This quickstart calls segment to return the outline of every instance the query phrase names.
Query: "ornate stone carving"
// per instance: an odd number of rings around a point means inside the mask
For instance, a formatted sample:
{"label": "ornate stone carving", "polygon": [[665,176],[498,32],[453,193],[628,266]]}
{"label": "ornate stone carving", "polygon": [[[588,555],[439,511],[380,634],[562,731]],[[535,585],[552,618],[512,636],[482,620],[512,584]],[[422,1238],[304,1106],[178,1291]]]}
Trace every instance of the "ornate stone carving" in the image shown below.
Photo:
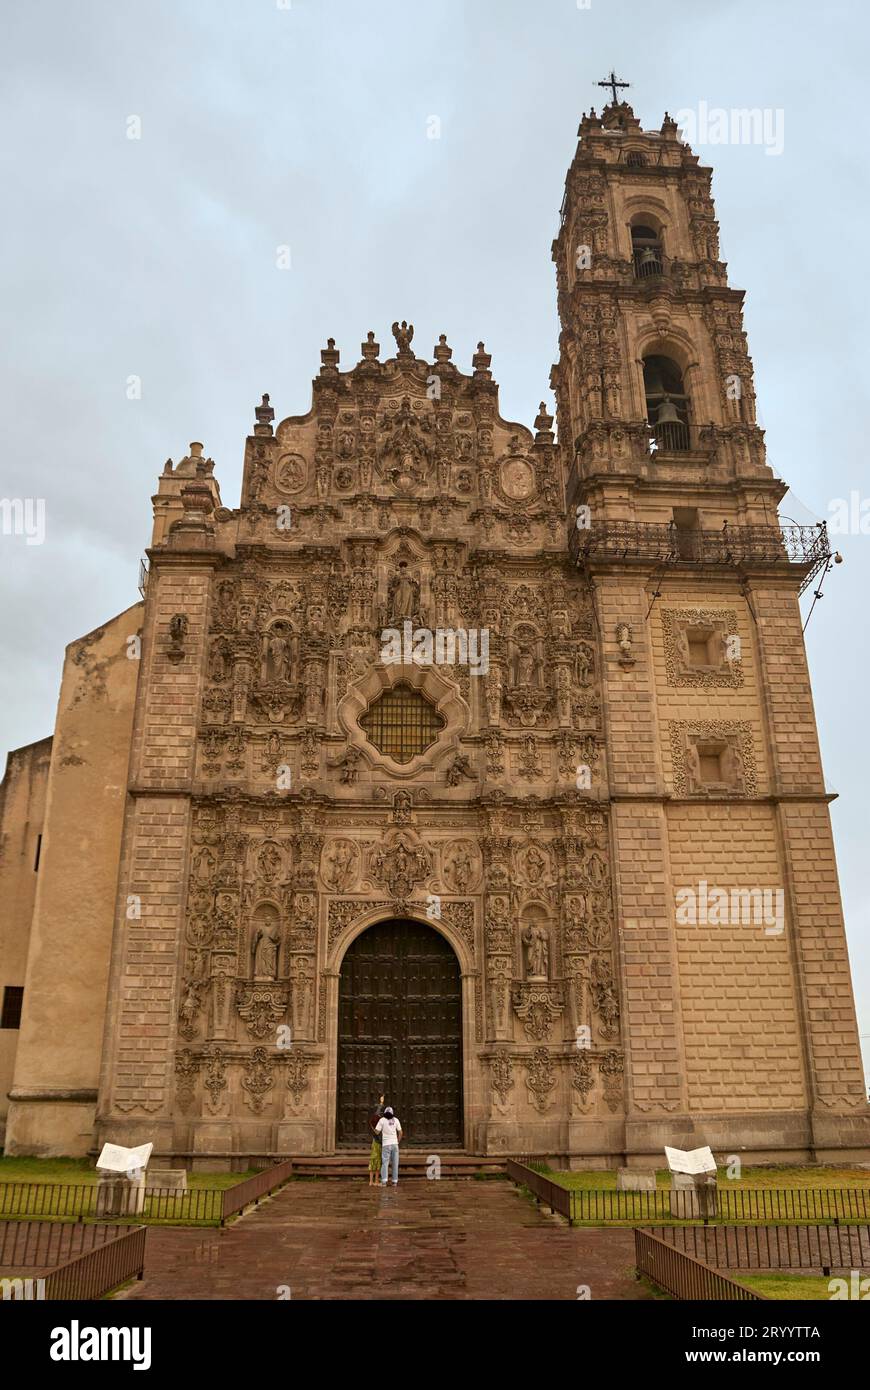
{"label": "ornate stone carving", "polygon": [[442,904],[441,912],[442,920],[463,938],[473,953],[475,947],[474,904],[468,901],[446,903]]}
{"label": "ornate stone carving", "polygon": [[250,1056],[241,1081],[241,1087],[244,1094],[245,1104],[257,1115],[261,1114],[266,1104],[270,1101],[274,1082],[274,1067],[272,1059],[264,1047],[256,1047]]}
{"label": "ornate stone carving", "polygon": [[205,1069],[204,1082],[204,1088],[208,1095],[208,1107],[211,1113],[216,1114],[220,1111],[224,1103],[224,1098],[223,1094],[228,1088],[226,1073],[226,1059],[221,1047],[214,1047],[204,1055],[203,1061]]}
{"label": "ornate stone carving", "polygon": [[359,867],[359,849],[353,841],[345,838],[339,838],[331,841],[325,848],[323,852],[321,871],[324,882],[331,891],[341,893],[353,891],[358,877]]}
{"label": "ornate stone carving", "polygon": [[330,950],[335,942],[348,926],[359,918],[375,909],[389,909],[393,904],[388,900],[367,900],[361,901],[330,902],[328,912],[328,946]]}
{"label": "ornate stone carving", "polygon": [[626,622],[619,622],[616,626],[615,633],[620,655],[619,664],[624,668],[629,668],[635,664],[635,658],[633,654],[633,630],[631,624]]}
{"label": "ornate stone carving", "polygon": [[591,1058],[588,1051],[578,1049],[573,1055],[571,1065],[571,1083],[573,1088],[579,1094],[581,1106],[587,1106],[590,1094],[594,1087],[594,1081]]}
{"label": "ornate stone carving", "polygon": [[186,1047],[176,1054],[175,1064],[176,1084],[176,1097],[178,1106],[182,1113],[187,1113],[194,1102],[196,1078],[200,1070],[200,1060]]}
{"label": "ornate stone carving", "polygon": [[603,1080],[605,1102],[610,1110],[615,1112],[623,1105],[624,1083],[624,1058],[617,1052],[611,1049],[600,1059],[599,1070]]}
{"label": "ornate stone carving", "polygon": [[442,875],[450,892],[461,894],[476,887],[479,879],[480,867],[473,843],[465,840],[455,840],[446,845],[442,854]]}
{"label": "ornate stone carving", "polygon": [[530,1103],[542,1114],[553,1104],[552,1092],[556,1086],[556,1076],[551,1057],[546,1047],[540,1045],[529,1058],[524,1059],[526,1070],[528,1095]]}
{"label": "ornate stone carving", "polygon": [[370,859],[370,868],[377,879],[386,884],[394,900],[405,903],[411,896],[415,885],[428,877],[432,870],[432,861],[430,853],[404,833],[400,833],[390,844],[372,852]]}
{"label": "ornate stone carving", "polygon": [[237,1011],[246,1024],[248,1035],[253,1039],[262,1040],[270,1036],[274,1038],[279,1021],[285,1016],[288,999],[288,987],[281,985],[265,985],[240,983],[237,989]]}
{"label": "ornate stone carving", "polygon": [[509,1094],[515,1083],[513,1073],[513,1061],[507,1049],[500,1048],[490,1056],[490,1069],[493,1107],[503,1112],[509,1108]]}
{"label": "ornate stone carving", "polygon": [[296,1113],[302,1110],[309,1083],[309,1067],[319,1061],[318,1056],[293,1048],[287,1054],[286,1067],[286,1086],[292,1110]]}
{"label": "ornate stone carving", "polygon": [[512,1000],[515,1012],[522,1022],[527,1038],[537,1042],[549,1041],[553,1026],[564,1010],[564,999],[562,990],[559,985],[540,984],[531,982],[515,986],[512,992]]}

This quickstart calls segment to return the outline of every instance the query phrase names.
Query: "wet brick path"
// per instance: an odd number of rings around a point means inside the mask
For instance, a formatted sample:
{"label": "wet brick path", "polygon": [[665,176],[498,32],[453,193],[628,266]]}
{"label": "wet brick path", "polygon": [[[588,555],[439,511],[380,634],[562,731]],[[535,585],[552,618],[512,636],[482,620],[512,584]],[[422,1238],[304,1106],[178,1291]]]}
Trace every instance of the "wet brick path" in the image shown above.
{"label": "wet brick path", "polygon": [[588,1285],[592,1299],[644,1299],[652,1296],[633,1276],[634,1245],[631,1230],[575,1229],[539,1210],[508,1181],[439,1180],[416,1179],[383,1190],[352,1181],[295,1181],[225,1230],[154,1227],[148,1233],[145,1278],[118,1295],[126,1299],[279,1299],[333,1299],[576,1300],[578,1285]]}

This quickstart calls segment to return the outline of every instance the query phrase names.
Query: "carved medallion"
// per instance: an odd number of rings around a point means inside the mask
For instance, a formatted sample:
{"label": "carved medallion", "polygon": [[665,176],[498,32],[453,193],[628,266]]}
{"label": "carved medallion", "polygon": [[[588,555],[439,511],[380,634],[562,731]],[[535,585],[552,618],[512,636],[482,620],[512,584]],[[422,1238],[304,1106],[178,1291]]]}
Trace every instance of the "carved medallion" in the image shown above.
{"label": "carved medallion", "polygon": [[301,455],[293,453],[289,453],[280,457],[276,462],[274,479],[276,490],[286,494],[291,494],[301,491],[305,485],[307,478],[307,463]]}
{"label": "carved medallion", "polygon": [[537,490],[534,468],[525,460],[521,458],[512,458],[505,461],[501,466],[499,476],[502,489],[506,496],[516,501],[525,501],[532,497]]}

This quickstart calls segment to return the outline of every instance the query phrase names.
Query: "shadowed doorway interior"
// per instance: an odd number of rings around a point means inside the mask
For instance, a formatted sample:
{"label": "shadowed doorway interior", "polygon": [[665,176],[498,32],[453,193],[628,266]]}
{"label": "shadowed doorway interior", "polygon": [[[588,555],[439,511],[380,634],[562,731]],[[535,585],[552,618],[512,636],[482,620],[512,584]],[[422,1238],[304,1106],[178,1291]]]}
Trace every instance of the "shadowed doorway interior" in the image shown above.
{"label": "shadowed doorway interior", "polygon": [[358,1146],[369,1144],[368,1117],[380,1093],[384,1093],[405,1126],[408,1142],[417,1146],[459,1147],[462,1143],[462,1103],[461,986],[459,964],[450,944],[434,929],[417,922],[394,920],[374,925],[362,933],[347,950],[341,969],[339,1001],[337,1144]]}

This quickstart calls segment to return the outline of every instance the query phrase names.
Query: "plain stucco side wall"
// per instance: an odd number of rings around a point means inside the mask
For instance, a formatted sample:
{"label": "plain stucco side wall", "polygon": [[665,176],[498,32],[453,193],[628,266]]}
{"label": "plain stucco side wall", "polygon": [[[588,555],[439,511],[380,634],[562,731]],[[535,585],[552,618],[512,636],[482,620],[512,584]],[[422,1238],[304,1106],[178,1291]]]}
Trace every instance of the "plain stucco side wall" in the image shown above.
{"label": "plain stucco side wall", "polygon": [[[38,879],[36,860],[43,826],[52,741],[49,737],[9,753],[4,777],[0,787],[0,1000],[6,986],[24,987],[32,917]],[[3,1139],[8,1107],[8,1093],[12,1084],[19,1034],[19,1029],[0,1028],[0,1143]]]}
{"label": "plain stucco side wall", "polygon": [[143,605],[138,604],[67,647],[47,786],[45,822],[26,974],[24,1004],[6,1132],[7,1154],[84,1155],[91,1146],[98,1085],[133,716],[140,661],[130,656],[128,638],[140,632]]}

